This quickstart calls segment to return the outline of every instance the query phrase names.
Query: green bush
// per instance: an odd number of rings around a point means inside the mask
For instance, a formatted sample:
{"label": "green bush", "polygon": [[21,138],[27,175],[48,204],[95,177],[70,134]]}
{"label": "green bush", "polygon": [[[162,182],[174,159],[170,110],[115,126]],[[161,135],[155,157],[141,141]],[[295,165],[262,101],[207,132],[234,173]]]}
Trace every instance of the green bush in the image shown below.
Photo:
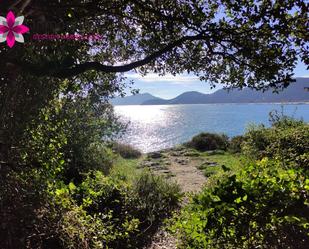
{"label": "green bush", "polygon": [[118,154],[122,157],[126,159],[133,159],[138,158],[142,155],[140,151],[132,146],[130,145],[119,143],[115,143],[114,142],[113,147],[114,152]]}
{"label": "green bush", "polygon": [[244,141],[244,136],[238,135],[240,136],[236,136],[231,139],[229,145],[229,151],[233,153],[239,153],[241,152],[241,148],[242,144]]}
{"label": "green bush", "polygon": [[37,170],[24,170],[24,172],[16,172],[10,171],[6,168],[1,168],[0,177],[1,186],[0,191],[0,248],[25,248],[26,243],[29,248],[38,248],[42,241],[33,235],[40,234],[41,237],[48,237],[53,235],[54,229],[53,223],[48,224],[44,222],[47,217],[44,207],[47,202],[46,193],[46,183],[40,179]]}
{"label": "green bush", "polygon": [[178,231],[182,244],[182,248],[194,248],[198,249],[205,248],[213,249],[236,248],[283,248],[306,249],[309,242],[309,214],[308,216],[309,180],[305,176],[302,171],[292,170],[282,170],[280,163],[275,163],[264,158],[261,162],[249,165],[240,173],[221,180],[218,184],[213,187],[204,189],[203,192],[195,196],[192,201],[179,217],[176,217],[176,221],[172,228],[173,232]]}
{"label": "green bush", "polygon": [[[145,185],[151,184],[153,199],[147,199],[138,192],[140,180],[133,183],[128,180],[123,181],[114,176],[106,176],[114,163],[114,159],[118,158],[108,146],[107,142],[121,127],[113,114],[111,107],[103,103],[93,103],[89,98],[76,97],[69,100],[64,97],[50,102],[45,108],[41,110],[38,118],[27,124],[23,138],[19,140],[20,144],[15,150],[15,154],[9,161],[1,162],[0,181],[4,186],[0,190],[0,248],[51,248],[55,249],[74,248],[128,248],[144,235],[144,230],[153,224],[159,223],[172,209],[175,205],[175,200],[172,195],[177,195],[175,188],[171,184],[172,191],[168,191],[169,184],[161,182],[167,188],[161,187],[160,180],[156,179],[156,185],[148,181]],[[162,204],[157,211],[150,212],[151,208],[158,204]]]}
{"label": "green bush", "polygon": [[[100,230],[96,230],[96,233],[100,233],[102,237],[100,241],[104,246],[104,248],[108,246],[112,248],[121,248],[121,245],[129,243],[130,237],[134,235],[135,232],[139,231],[140,220],[132,213],[130,202],[131,204],[132,188],[126,182],[115,180],[109,177],[104,176],[101,172],[97,171],[88,174],[86,179],[78,186],[74,192],[73,197],[74,200],[81,212],[86,214],[81,218],[90,217],[87,226],[96,226],[96,224],[100,224]],[[71,188],[75,189],[74,185],[71,184]]]}
{"label": "green bush", "polygon": [[271,144],[267,147],[267,154],[277,158],[285,165],[292,165],[292,166],[304,168],[308,170],[309,168],[309,125],[304,124],[298,127],[290,127],[286,129],[282,128],[278,128],[271,134],[273,135]]}
{"label": "green bush", "polygon": [[122,125],[118,121],[113,112],[113,108],[103,101],[96,101],[90,97],[78,97],[73,100],[64,98],[62,101],[62,106],[57,117],[60,120],[66,120],[65,125],[61,128],[65,131],[66,143],[61,152],[62,152],[65,162],[66,162],[63,174],[66,181],[67,182],[73,181],[77,183],[82,181],[82,175],[90,170],[100,170],[107,174],[112,166],[114,157],[112,152],[107,145],[112,136],[122,129]]}
{"label": "green bush", "polygon": [[247,129],[247,131],[244,136],[244,141],[242,145],[242,152],[247,156],[254,159],[260,159],[266,156],[267,154],[266,150],[268,146],[270,143],[270,129],[267,128],[263,125],[250,125]]}
{"label": "green bush", "polygon": [[147,172],[143,172],[139,177],[134,180],[133,187],[134,199],[133,206],[137,211],[140,219],[143,217],[150,224],[162,219],[170,214],[178,205],[179,200],[181,196],[180,189],[178,185],[174,183],[169,183],[163,178]]}
{"label": "green bush", "polygon": [[[301,121],[285,117],[278,118],[272,118],[272,125],[269,129],[262,125],[258,126],[251,126],[245,135],[244,140],[241,144],[242,150],[249,157],[247,162],[237,174],[227,175],[195,196],[190,203],[175,220],[171,231],[177,231],[182,242],[182,248],[207,248],[211,249],[222,248],[262,248],[277,249],[281,248],[298,249],[304,249],[308,247],[309,241],[309,177],[308,173],[309,125]],[[252,158],[258,160],[252,164]]]}
{"label": "green bush", "polygon": [[116,157],[112,150],[105,145],[101,142],[91,143],[89,146],[79,150],[81,154],[75,157],[74,163],[67,164],[63,171],[62,175],[66,183],[73,181],[77,184],[82,182],[83,178],[83,175],[90,171],[95,170],[99,170],[103,172],[107,175],[112,167],[114,161]]}
{"label": "green bush", "polygon": [[274,127],[279,127],[283,128],[290,127],[298,127],[304,124],[304,121],[301,119],[297,119],[293,117],[285,115],[284,113],[283,106],[281,112],[279,112],[276,110],[270,112],[269,115],[269,120],[273,128]]}
{"label": "green bush", "polygon": [[193,148],[199,151],[220,150],[226,150],[228,146],[229,143],[227,135],[221,134],[205,133],[201,133],[193,137],[191,141],[187,143],[188,146]]}
{"label": "green bush", "polygon": [[309,125],[303,122],[289,120],[289,122],[285,121],[275,123],[272,127],[266,128],[263,126],[251,126],[245,136],[245,140],[243,144],[243,152],[250,157],[257,159],[261,159],[266,156],[280,160],[283,165],[293,165],[299,167],[308,168],[309,162]]}
{"label": "green bush", "polygon": [[145,237],[144,231],[150,227],[154,228],[177,207],[180,196],[178,185],[168,183],[162,178],[146,172],[137,176],[135,180],[131,183],[106,176],[101,171],[96,171],[88,174],[81,184],[77,186],[72,182],[69,184],[59,183],[54,192],[55,202],[58,206],[57,210],[62,210],[59,225],[60,232],[57,236],[59,241],[62,241],[66,248],[135,248],[140,239],[140,233]]}

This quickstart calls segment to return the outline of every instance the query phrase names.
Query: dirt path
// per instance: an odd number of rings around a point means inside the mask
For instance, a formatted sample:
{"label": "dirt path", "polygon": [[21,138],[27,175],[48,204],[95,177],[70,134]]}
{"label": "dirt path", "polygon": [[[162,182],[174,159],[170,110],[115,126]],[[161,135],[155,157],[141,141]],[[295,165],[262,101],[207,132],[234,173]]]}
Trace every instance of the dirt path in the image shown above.
{"label": "dirt path", "polygon": [[203,163],[203,159],[199,158],[196,153],[189,151],[183,148],[178,149],[172,149],[159,152],[150,153],[145,160],[143,166],[150,168],[153,172],[164,176],[169,179],[178,183],[184,193],[191,192],[196,192],[201,190],[206,181],[206,179],[202,172],[197,167]]}
{"label": "dirt path", "polygon": [[189,192],[197,192],[201,190],[206,181],[206,179],[202,172],[196,167],[201,164],[201,160],[195,159],[190,158],[188,159],[184,157],[172,157],[171,155],[170,161],[171,159],[171,164],[168,168],[172,174],[172,177],[169,179],[176,181],[179,185],[184,193]]}
{"label": "dirt path", "polygon": [[[193,192],[197,192],[201,190],[206,181],[206,179],[202,172],[197,167],[203,163],[203,159],[197,157],[193,153],[182,148],[178,149],[168,150],[162,152],[158,152],[150,153],[147,158],[145,162],[144,166],[148,167],[156,173],[164,176],[170,180],[178,183],[183,193]],[[177,240],[167,232],[163,230],[159,230],[152,239],[151,245],[143,249],[177,249]],[[187,198],[184,198],[183,205],[187,202]]]}

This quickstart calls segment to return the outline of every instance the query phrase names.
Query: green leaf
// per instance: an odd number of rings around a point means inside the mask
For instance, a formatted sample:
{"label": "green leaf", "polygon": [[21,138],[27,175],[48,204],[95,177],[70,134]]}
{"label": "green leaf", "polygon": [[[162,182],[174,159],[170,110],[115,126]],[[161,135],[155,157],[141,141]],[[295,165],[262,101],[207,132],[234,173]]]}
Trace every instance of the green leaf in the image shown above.
{"label": "green leaf", "polygon": [[72,193],[74,190],[76,190],[76,187],[74,183],[72,182],[69,183],[69,188]]}

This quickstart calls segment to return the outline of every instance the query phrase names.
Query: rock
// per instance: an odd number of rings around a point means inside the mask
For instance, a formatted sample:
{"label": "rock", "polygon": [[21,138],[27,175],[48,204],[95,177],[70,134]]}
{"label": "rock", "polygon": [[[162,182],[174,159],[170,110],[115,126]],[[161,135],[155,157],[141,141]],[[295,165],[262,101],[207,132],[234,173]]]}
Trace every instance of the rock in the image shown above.
{"label": "rock", "polygon": [[176,152],[171,152],[170,155],[175,157],[180,156],[180,154]]}
{"label": "rock", "polygon": [[144,167],[154,167],[159,165],[159,163],[157,162],[149,161],[145,161],[143,164]]}
{"label": "rock", "polygon": [[149,158],[156,159],[161,158],[164,156],[159,152],[151,152],[153,153],[149,153],[148,156]]}
{"label": "rock", "polygon": [[163,163],[167,166],[171,165],[171,162],[170,161],[166,161]]}
{"label": "rock", "polygon": [[187,151],[189,152],[186,152],[182,155],[192,157],[196,157],[200,155],[200,153],[192,151]]}
{"label": "rock", "polygon": [[212,167],[217,166],[219,165],[215,162],[211,162],[213,163],[209,163],[208,166]]}
{"label": "rock", "polygon": [[217,166],[219,165],[215,162],[204,161],[203,163],[196,167],[200,170],[203,170],[207,168],[208,167],[212,167]]}
{"label": "rock", "polygon": [[168,153],[172,150],[169,148],[167,149],[163,149],[158,152],[162,153]]}
{"label": "rock", "polygon": [[183,165],[187,165],[189,161],[188,159],[182,159],[176,158],[175,162],[180,164]]}
{"label": "rock", "polygon": [[183,151],[185,148],[181,146],[180,147],[176,147],[171,150],[175,151]]}
{"label": "rock", "polygon": [[216,166],[219,165],[215,162],[212,162],[206,161],[202,164],[205,166]]}
{"label": "rock", "polygon": [[225,153],[223,150],[209,150],[211,151],[207,151],[207,155],[221,155]]}
{"label": "rock", "polygon": [[161,165],[157,162],[151,162],[150,165],[152,167]]}
{"label": "rock", "polygon": [[142,248],[144,249],[176,249],[177,247],[177,239],[165,231],[160,229],[157,232],[151,239],[151,244],[144,247]]}
{"label": "rock", "polygon": [[176,152],[171,152],[170,155],[175,157],[179,157],[184,155],[185,153],[185,151],[174,151]]}
{"label": "rock", "polygon": [[165,174],[169,174],[171,172],[168,170],[162,170],[161,172]]}

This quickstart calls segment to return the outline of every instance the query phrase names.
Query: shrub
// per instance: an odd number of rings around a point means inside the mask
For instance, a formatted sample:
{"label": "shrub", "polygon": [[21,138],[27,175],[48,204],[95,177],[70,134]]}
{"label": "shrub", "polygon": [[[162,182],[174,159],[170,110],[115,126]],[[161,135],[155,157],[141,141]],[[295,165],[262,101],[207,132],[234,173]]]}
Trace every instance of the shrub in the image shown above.
{"label": "shrub", "polygon": [[[0,174],[0,183],[1,181],[0,195],[0,248],[26,248],[25,244],[29,246],[28,248],[37,248],[36,245],[41,243],[41,239],[38,240],[38,233],[41,237],[50,236],[53,231],[54,227],[52,223],[46,226],[46,223],[41,226],[43,218],[39,217],[38,212],[42,213],[43,207],[46,202],[46,191],[45,193],[46,184],[39,178],[36,170],[26,170],[22,173],[9,171],[6,167],[2,167]],[[36,239],[39,241],[34,241]]]}
{"label": "shrub", "polygon": [[277,121],[276,125],[266,129],[264,126],[251,126],[245,136],[245,141],[243,144],[243,152],[247,155],[256,159],[261,159],[266,156],[279,159],[283,165],[292,165],[299,167],[307,168],[309,164],[309,157],[308,153],[309,149],[309,125],[303,122],[293,121],[290,120],[288,123],[284,122],[278,123]]}
{"label": "shrub", "polygon": [[228,138],[226,135],[222,134],[204,133],[200,133],[200,134],[193,137],[191,141],[187,144],[188,146],[200,151],[219,150],[226,150],[228,146],[229,142],[228,143]]}
{"label": "shrub", "polygon": [[270,142],[269,137],[270,129],[268,129],[263,125],[250,125],[247,129],[247,131],[244,136],[244,140],[242,148],[242,152],[247,156],[254,159],[260,159],[267,155],[266,150]]}
{"label": "shrub", "polygon": [[[73,198],[77,205],[80,214],[85,213],[81,218],[84,219],[88,218],[84,223],[89,227],[98,225],[99,229],[95,229],[94,233],[99,233],[101,236],[101,243],[103,243],[104,247],[121,248],[121,245],[129,243],[130,239],[139,229],[140,221],[132,212],[130,204],[130,200],[132,195],[132,188],[126,182],[115,180],[109,177],[105,176],[99,171],[88,174],[86,179],[77,187],[73,194]],[[75,189],[74,185],[71,184],[71,188]],[[91,232],[93,229],[88,228]]]}
{"label": "shrub", "polygon": [[76,186],[72,182],[67,185],[60,182],[54,192],[56,205],[60,206],[57,210],[63,210],[61,216],[58,238],[62,241],[66,248],[131,248],[135,248],[140,239],[140,234],[145,235],[144,231],[150,227],[154,228],[158,224],[177,207],[180,195],[178,185],[168,183],[159,176],[154,176],[147,172],[138,175],[134,181],[130,183],[114,178],[106,176],[100,171],[89,173],[80,185]]}
{"label": "shrub", "polygon": [[280,159],[284,166],[290,165],[296,167],[300,167],[309,170],[309,125],[304,123],[296,127],[291,126],[287,127],[276,127],[272,128],[270,143],[266,151],[268,156],[271,156]]}
{"label": "shrub", "polygon": [[273,128],[274,127],[280,127],[284,128],[289,127],[296,127],[300,126],[304,124],[304,121],[301,119],[297,119],[292,116],[293,117],[285,115],[284,114],[284,113],[283,106],[281,112],[279,112],[276,110],[270,112],[269,115],[269,121]]}
{"label": "shrub", "polygon": [[244,140],[244,136],[243,136],[239,135],[241,136],[236,136],[231,139],[229,145],[229,150],[233,153],[240,153],[241,151],[241,147]]}
{"label": "shrub", "polygon": [[115,232],[115,236],[111,233],[112,227],[105,223],[97,216],[93,215],[89,215],[81,208],[77,206],[72,206],[70,209],[64,212],[60,221],[60,226],[58,235],[57,239],[61,241],[63,245],[62,249],[63,248],[73,249],[77,248],[84,249],[99,249],[106,248],[105,245],[117,237]]}
{"label": "shrub", "polygon": [[85,98],[80,96],[73,99],[67,98],[63,98],[61,102],[62,106],[57,117],[57,119],[66,121],[62,128],[65,134],[66,142],[61,151],[65,161],[64,177],[68,183],[72,180],[76,183],[80,183],[82,180],[82,175],[90,170],[100,170],[106,173],[108,173],[112,165],[113,158],[112,151],[107,148],[108,141],[120,130],[122,129],[122,125],[118,121],[114,114],[112,107],[104,102],[89,97]]}
{"label": "shrub", "polygon": [[83,175],[88,172],[94,170],[99,170],[107,174],[108,174],[113,165],[114,160],[115,156],[111,149],[106,147],[103,143],[98,142],[91,144],[87,147],[80,149],[80,153],[77,158],[75,155],[74,163],[70,163],[64,168],[63,173],[63,177],[66,183],[73,181],[77,184],[81,183],[83,179]]}
{"label": "shrub", "polygon": [[168,183],[164,178],[155,175],[148,172],[144,172],[137,178],[136,178],[133,184],[134,200],[133,204],[135,209],[137,209],[139,218],[145,217],[143,218],[148,221],[149,224],[156,222],[169,215],[178,205],[179,200],[181,196],[180,189],[178,185],[174,183]]}
{"label": "shrub", "polygon": [[117,153],[122,157],[126,159],[133,159],[138,158],[142,155],[140,151],[132,146],[130,145],[119,143],[114,143],[113,146],[113,150]]}
{"label": "shrub", "polygon": [[180,239],[182,240],[182,248],[207,248],[211,249],[222,248],[285,248],[306,249],[309,242],[309,220],[308,211],[309,183],[302,171],[290,170],[283,170],[279,164],[263,158],[261,162],[247,166],[242,172],[237,175],[233,175],[221,180],[217,185],[210,188],[205,188],[202,193],[196,195],[188,206],[177,219],[171,230],[179,232]]}

